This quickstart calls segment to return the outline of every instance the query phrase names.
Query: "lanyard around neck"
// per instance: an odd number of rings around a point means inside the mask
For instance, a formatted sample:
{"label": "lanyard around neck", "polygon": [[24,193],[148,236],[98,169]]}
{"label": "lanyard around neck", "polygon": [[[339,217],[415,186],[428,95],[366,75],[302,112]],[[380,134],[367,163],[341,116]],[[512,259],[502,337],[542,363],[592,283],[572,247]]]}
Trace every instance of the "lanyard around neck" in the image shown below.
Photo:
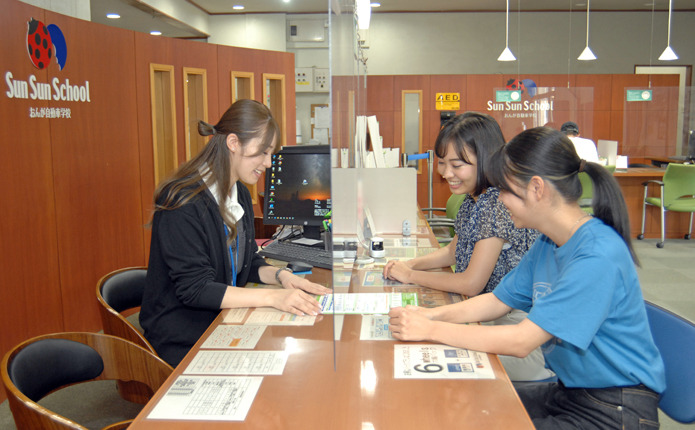
{"label": "lanyard around neck", "polygon": [[[229,251],[231,263],[232,286],[236,286],[237,279],[236,262],[238,256],[239,240],[238,234],[235,239],[236,241],[236,246],[233,251],[231,244],[229,247]],[[229,236],[229,231],[226,225],[224,225],[225,232],[225,236]]]}

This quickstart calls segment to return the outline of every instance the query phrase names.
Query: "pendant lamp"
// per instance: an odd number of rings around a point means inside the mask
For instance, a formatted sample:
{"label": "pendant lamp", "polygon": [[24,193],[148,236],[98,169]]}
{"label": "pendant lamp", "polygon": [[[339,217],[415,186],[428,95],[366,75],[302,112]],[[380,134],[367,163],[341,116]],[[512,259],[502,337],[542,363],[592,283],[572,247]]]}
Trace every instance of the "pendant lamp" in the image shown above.
{"label": "pendant lamp", "polygon": [[505,48],[500,55],[497,60],[500,61],[516,61],[516,58],[511,51],[508,46],[509,22],[509,0],[507,0],[506,5],[506,29],[505,44]]}
{"label": "pendant lamp", "polygon": [[587,5],[586,28],[586,44],[585,48],[582,52],[578,58],[578,60],[587,61],[596,60],[596,57],[592,51],[589,46],[589,24],[590,4],[590,0],[587,0]]}
{"label": "pendant lamp", "polygon": [[679,58],[675,52],[674,52],[670,46],[671,19],[672,11],[672,0],[669,0],[668,28],[667,42],[667,46],[659,58],[659,60],[664,61],[671,61],[676,60]]}

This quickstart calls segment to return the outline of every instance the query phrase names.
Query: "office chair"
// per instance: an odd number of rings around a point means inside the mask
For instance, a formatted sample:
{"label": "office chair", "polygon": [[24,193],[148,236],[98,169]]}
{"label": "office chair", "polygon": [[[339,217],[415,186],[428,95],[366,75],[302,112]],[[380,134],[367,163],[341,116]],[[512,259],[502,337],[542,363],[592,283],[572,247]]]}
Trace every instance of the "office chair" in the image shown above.
{"label": "office chair", "polygon": [[455,227],[455,220],[461,205],[467,196],[465,195],[452,194],[448,199],[445,208],[432,208],[433,210],[444,212],[445,216],[443,217],[435,217],[427,219],[427,221],[434,233],[436,227],[444,227],[447,235],[435,235],[439,243],[443,245],[452,241],[455,234],[454,225]]}
{"label": "office chair", "polygon": [[[638,241],[644,238],[646,211],[647,205],[654,206],[660,208],[661,218],[661,241],[655,245],[659,248],[663,248],[665,241],[665,211],[680,212],[690,212],[689,232],[683,238],[687,240],[691,238],[693,217],[693,212],[695,212],[695,165],[690,165],[669,163],[663,176],[662,181],[652,180],[641,183],[644,187],[644,197],[643,204],[641,233],[637,237]],[[649,196],[648,192],[650,184],[658,184],[660,192],[658,196]]]}
{"label": "office chair", "polygon": [[[130,267],[116,270],[102,277],[97,283],[96,292],[104,333],[120,337],[144,348],[156,355],[156,351],[143,335],[126,317],[133,314],[139,310],[142,300],[145,284],[147,267]],[[148,392],[141,384],[119,381],[118,388],[121,397],[126,400],[142,404],[148,397]]]}
{"label": "office chair", "polygon": [[695,324],[650,302],[645,301],[646,310],[653,338],[663,358],[666,376],[666,390],[662,395],[659,402],[660,409],[670,417],[675,420],[682,423],[695,423],[695,366],[685,357],[691,357],[695,355]]}
{"label": "office chair", "polygon": [[[582,193],[579,199],[578,203],[582,210],[589,214],[593,214],[592,202],[593,196],[593,185],[590,176],[585,172],[580,172],[578,175],[580,182],[582,186]],[[615,170],[616,166],[610,165],[604,167],[612,174]]]}
{"label": "office chair", "polygon": [[[6,391],[10,408],[18,429],[85,429],[87,428],[36,403],[48,394],[70,385],[95,380],[120,380],[138,381],[147,386],[151,396],[164,382],[173,370],[167,363],[143,348],[118,337],[103,334],[74,332],[49,334],[35,337],[16,346],[4,356],[1,366],[1,378]],[[126,428],[130,421],[122,421],[105,427],[110,430]]]}

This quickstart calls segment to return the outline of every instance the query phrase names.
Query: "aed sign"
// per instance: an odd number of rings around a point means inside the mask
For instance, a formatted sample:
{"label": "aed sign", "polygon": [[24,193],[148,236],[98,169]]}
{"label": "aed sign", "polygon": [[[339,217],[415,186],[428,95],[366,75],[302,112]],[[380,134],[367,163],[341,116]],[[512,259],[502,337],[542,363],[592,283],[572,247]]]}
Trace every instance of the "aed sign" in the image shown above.
{"label": "aed sign", "polygon": [[626,101],[630,102],[631,101],[652,101],[652,90],[648,89],[631,89],[633,90],[628,89],[626,93]]}
{"label": "aed sign", "polygon": [[518,91],[502,90],[496,90],[496,102],[516,102],[520,101],[521,97],[521,92],[517,90]]}
{"label": "aed sign", "polygon": [[446,110],[455,111],[460,110],[460,93],[436,93],[436,110]]}

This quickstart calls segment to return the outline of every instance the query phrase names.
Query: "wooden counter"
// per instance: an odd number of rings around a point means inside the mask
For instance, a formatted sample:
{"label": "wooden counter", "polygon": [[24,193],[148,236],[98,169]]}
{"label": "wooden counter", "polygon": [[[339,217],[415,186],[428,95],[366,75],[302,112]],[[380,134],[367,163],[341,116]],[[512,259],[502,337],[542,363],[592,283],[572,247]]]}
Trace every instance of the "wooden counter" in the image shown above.
{"label": "wooden counter", "polygon": [[[489,354],[496,379],[472,380],[394,379],[394,341],[360,341],[361,315],[320,315],[315,325],[308,327],[268,326],[255,350],[284,350],[290,353],[283,374],[279,376],[264,376],[258,392],[244,422],[151,420],[146,417],[157,402],[190,362],[211,330],[221,322],[224,310],[136,419],[130,429],[289,429],[293,428],[316,429],[394,430],[432,428],[525,429],[533,429],[533,425],[497,357]],[[335,292],[386,292],[395,287],[361,287],[364,271],[340,266],[334,267]],[[315,269],[310,276],[317,282],[331,285],[331,271]],[[448,293],[422,290],[419,295],[427,294],[429,302],[452,300]],[[434,238],[430,233],[413,234],[412,238],[418,243],[417,237]],[[435,240],[429,247],[438,247]],[[434,300],[432,294],[439,294]]]}

